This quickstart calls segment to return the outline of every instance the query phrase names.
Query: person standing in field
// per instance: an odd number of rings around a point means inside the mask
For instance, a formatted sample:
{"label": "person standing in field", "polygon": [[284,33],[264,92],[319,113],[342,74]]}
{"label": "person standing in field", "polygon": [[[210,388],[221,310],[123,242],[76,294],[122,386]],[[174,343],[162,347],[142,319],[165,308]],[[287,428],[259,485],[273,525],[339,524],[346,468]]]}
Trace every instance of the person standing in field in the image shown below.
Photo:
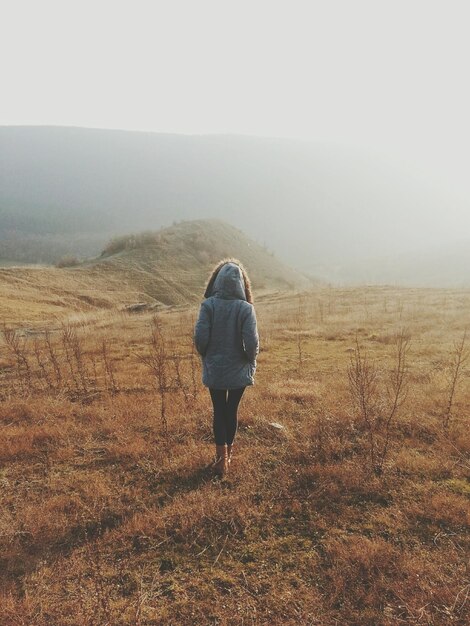
{"label": "person standing in field", "polygon": [[256,360],[259,350],[259,339],[250,281],[245,269],[237,259],[223,259],[214,269],[207,284],[194,332],[194,342],[203,362],[203,384],[209,388],[213,406],[213,429],[215,441],[215,459],[212,466],[216,475],[223,477],[228,470],[232,457],[233,444],[238,426],[237,413],[239,404],[246,387],[253,384],[256,367]]}

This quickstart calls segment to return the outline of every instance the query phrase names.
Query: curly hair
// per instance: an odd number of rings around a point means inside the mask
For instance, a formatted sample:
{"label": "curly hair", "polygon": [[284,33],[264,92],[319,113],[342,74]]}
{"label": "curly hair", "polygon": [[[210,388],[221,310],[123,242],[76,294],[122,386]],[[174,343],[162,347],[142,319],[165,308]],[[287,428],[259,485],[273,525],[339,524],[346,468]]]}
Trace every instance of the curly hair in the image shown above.
{"label": "curly hair", "polygon": [[218,263],[213,269],[210,275],[204,294],[204,298],[207,298],[211,296],[214,283],[220,270],[225,264],[230,263],[236,264],[240,268],[242,275],[244,283],[245,293],[247,302],[253,304],[253,296],[251,286],[251,282],[245,269],[241,262],[237,259],[233,258],[225,258]]}

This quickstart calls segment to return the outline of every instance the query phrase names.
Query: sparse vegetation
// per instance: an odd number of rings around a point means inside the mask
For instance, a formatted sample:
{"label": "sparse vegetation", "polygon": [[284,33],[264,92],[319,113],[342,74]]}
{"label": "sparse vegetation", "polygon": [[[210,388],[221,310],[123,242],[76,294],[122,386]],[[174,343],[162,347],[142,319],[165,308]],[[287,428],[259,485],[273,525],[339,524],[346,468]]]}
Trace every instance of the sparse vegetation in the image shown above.
{"label": "sparse vegetation", "polygon": [[451,359],[449,375],[449,387],[447,403],[442,417],[443,421],[443,425],[446,430],[448,429],[452,413],[452,409],[458,385],[460,381],[463,369],[469,357],[469,352],[466,343],[467,330],[465,328],[461,341],[454,343],[453,349],[451,355]]}
{"label": "sparse vegetation", "polygon": [[[5,324],[0,348],[0,624],[7,626],[60,626],[190,624],[300,624],[374,626],[398,624],[462,625],[470,620],[468,565],[470,508],[468,499],[470,439],[468,374],[463,365],[465,329],[470,293],[373,288],[365,289],[321,289],[299,296],[287,294],[262,298],[256,303],[262,345],[256,385],[247,391],[241,410],[236,453],[229,476],[222,481],[212,480],[205,468],[213,453],[209,394],[200,393],[200,370],[191,345],[195,306],[130,316],[107,310],[25,329],[21,319]],[[446,430],[442,428],[443,407],[448,407],[452,380],[456,381]],[[161,355],[165,374],[161,381],[155,365]],[[454,366],[449,378],[448,355],[455,353]],[[165,401],[165,422],[162,418],[161,386]]]}
{"label": "sparse vegetation", "polygon": [[125,250],[131,250],[158,243],[160,239],[160,233],[148,231],[141,233],[121,236],[113,238],[106,246],[100,256],[106,256],[116,254]]}

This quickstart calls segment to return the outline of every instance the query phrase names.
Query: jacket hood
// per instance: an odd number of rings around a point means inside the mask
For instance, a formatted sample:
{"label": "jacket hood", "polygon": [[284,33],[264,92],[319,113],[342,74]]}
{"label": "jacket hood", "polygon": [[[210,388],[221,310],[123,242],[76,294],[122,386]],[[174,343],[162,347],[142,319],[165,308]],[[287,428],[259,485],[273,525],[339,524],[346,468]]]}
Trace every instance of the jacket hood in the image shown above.
{"label": "jacket hood", "polygon": [[229,262],[222,266],[215,280],[212,292],[212,295],[225,299],[237,299],[246,300],[246,296],[243,276],[239,266],[234,263]]}

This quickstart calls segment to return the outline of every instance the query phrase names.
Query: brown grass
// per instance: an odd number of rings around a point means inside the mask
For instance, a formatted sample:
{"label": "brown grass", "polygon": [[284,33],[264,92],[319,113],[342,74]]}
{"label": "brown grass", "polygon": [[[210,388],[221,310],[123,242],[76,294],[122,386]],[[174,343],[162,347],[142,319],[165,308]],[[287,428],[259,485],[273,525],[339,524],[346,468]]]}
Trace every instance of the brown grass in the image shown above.
{"label": "brown grass", "polygon": [[[367,289],[325,289],[294,296],[261,298],[257,304],[261,345],[256,385],[243,397],[232,468],[226,480],[213,480],[206,468],[212,454],[210,400],[200,385],[200,369],[190,345],[195,308],[161,312],[156,325],[150,312],[131,317],[108,311],[37,325],[34,336],[24,332],[24,319],[10,320],[0,347],[0,624],[7,626],[78,626],[184,624],[252,625],[293,624],[331,625],[466,624],[470,621],[470,582],[468,576],[470,489],[469,373],[463,361],[455,378],[455,347],[462,341],[470,298],[469,292],[373,288]],[[377,455],[387,446],[380,472],[371,471],[371,435],[351,395],[348,372],[358,344],[373,364],[376,382],[372,420]],[[389,421],[397,378],[397,331],[405,326],[412,339],[406,355],[407,390]],[[451,386],[454,381],[450,419],[444,424]],[[270,422],[282,422],[284,430],[273,429]]]}

